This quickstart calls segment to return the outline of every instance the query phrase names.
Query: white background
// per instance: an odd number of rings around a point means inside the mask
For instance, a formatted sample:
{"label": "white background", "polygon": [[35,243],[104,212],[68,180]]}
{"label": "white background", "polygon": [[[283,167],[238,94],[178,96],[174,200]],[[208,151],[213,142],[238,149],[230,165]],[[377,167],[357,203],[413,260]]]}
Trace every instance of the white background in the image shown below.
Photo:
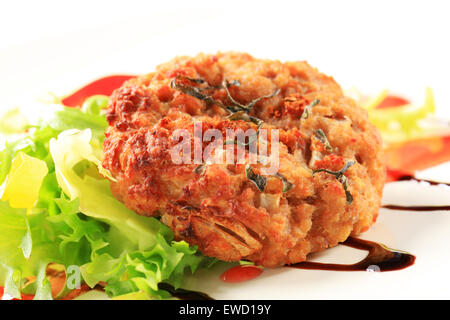
{"label": "white background", "polygon": [[[63,95],[103,75],[122,73],[140,74],[152,71],[156,65],[178,55],[231,50],[248,52],[258,57],[285,60],[306,60],[323,72],[333,76],[345,88],[355,87],[366,93],[375,93],[386,87],[419,103],[423,100],[425,85],[434,88],[439,116],[450,118],[449,94],[450,54],[449,38],[450,14],[448,1],[177,1],[1,1],[0,9],[0,110],[29,103],[32,99],[48,92]],[[448,244],[450,240],[450,214],[446,212],[431,214],[382,211],[378,223],[363,237],[414,253],[417,257],[416,265],[403,271],[378,274],[328,272],[278,269],[266,271],[263,277],[239,286],[227,285],[217,280],[217,273],[208,273],[191,281],[190,286],[199,288],[219,298],[450,298],[448,270],[450,259]],[[409,183],[386,186],[384,203],[449,203],[449,189],[441,186],[432,188]],[[339,246],[320,256],[323,261],[357,261],[356,252]],[[450,180],[450,170],[430,170],[442,180]]]}
{"label": "white background", "polygon": [[423,98],[424,87],[428,85],[434,88],[440,112],[450,115],[447,100],[450,48],[449,44],[450,12],[447,1],[195,1],[3,1],[0,8],[0,83],[1,103],[17,103],[16,97],[50,91],[63,93],[104,74],[127,72],[137,74],[152,71],[154,66],[177,55],[230,50],[246,51],[258,57],[286,60],[306,60],[323,72],[334,76],[344,88],[356,87],[365,92],[376,92],[380,89],[387,88],[419,101]]}

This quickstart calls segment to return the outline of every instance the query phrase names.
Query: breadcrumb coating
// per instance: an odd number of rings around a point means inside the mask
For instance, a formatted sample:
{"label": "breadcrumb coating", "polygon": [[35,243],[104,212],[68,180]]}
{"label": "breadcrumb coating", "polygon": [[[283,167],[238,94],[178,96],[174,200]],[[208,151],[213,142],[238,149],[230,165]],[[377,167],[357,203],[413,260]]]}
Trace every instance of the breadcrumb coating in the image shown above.
{"label": "breadcrumb coating", "polygon": [[[226,52],[213,55],[201,54],[194,57],[179,57],[157,67],[155,72],[128,81],[112,94],[107,112],[108,128],[105,141],[103,166],[110,170],[117,181],[111,183],[112,193],[129,208],[142,215],[157,216],[174,231],[175,238],[197,246],[203,254],[227,261],[249,260],[268,267],[297,263],[306,260],[308,253],[320,251],[346,240],[349,235],[357,235],[367,230],[377,219],[385,178],[385,169],[381,138],[375,127],[369,122],[367,112],[345,95],[334,79],[319,72],[304,62],[285,62],[257,59],[245,53]],[[263,121],[263,126],[270,134],[276,128],[279,133],[279,174],[292,185],[287,191],[281,178],[266,176],[267,184],[263,192],[246,176],[246,165],[241,163],[207,164],[199,168],[199,163],[175,164],[172,160],[170,151],[179,141],[173,138],[174,131],[182,128],[193,134],[195,122],[201,122],[203,131],[213,128],[225,133],[227,129],[258,129],[253,122],[230,119],[226,110],[218,104],[228,106],[232,103],[223,85],[223,80],[238,81],[240,85],[229,85],[228,90],[233,99],[244,106],[259,97],[275,95],[259,100],[248,114]],[[197,88],[208,87],[208,93],[217,103],[200,99],[173,86],[174,79]],[[343,183],[333,175],[317,169],[340,171],[350,160],[355,162],[345,172],[347,188],[353,199],[349,204]],[[256,175],[260,173],[260,165],[256,164],[252,167]],[[203,79],[197,83],[192,79]]]}

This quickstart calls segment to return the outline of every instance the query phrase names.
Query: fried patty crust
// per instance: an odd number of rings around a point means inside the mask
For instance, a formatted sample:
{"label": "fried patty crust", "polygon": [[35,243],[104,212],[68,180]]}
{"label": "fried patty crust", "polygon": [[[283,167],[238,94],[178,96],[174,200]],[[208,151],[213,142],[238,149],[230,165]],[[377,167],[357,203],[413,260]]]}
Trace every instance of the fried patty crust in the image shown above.
{"label": "fried patty crust", "polygon": [[[128,81],[111,95],[107,113],[108,128],[104,144],[103,166],[110,170],[116,181],[111,183],[112,193],[129,208],[141,215],[161,217],[161,221],[172,229],[177,240],[185,240],[192,245],[197,245],[203,254],[226,261],[250,260],[259,265],[270,267],[296,263],[306,260],[308,254],[334,246],[348,237],[366,231],[377,219],[385,177],[385,169],[380,135],[374,126],[369,122],[367,112],[346,96],[333,78],[322,74],[305,62],[285,62],[257,59],[245,53],[226,52],[213,55],[201,54],[194,57],[179,57],[157,67],[156,71]],[[248,121],[230,119],[229,112],[218,104],[229,106],[233,104],[223,85],[224,81],[239,81],[239,85],[231,85],[227,88],[233,100],[243,105],[264,96],[252,108],[248,115],[263,121],[262,128],[279,130],[279,173],[291,184],[289,190],[285,190],[282,179],[267,177],[267,184],[263,191],[246,176],[246,164],[206,164],[199,170],[199,164],[174,164],[170,151],[179,141],[173,138],[174,130],[183,129],[193,132],[194,122],[202,122],[202,129],[255,129],[257,125]],[[174,86],[174,81],[180,81],[183,85],[199,88],[198,92],[207,92],[212,99],[201,99]],[[355,162],[345,172],[346,185],[335,176],[321,169],[337,172],[351,161]],[[258,174],[258,165],[253,165],[253,171]]]}

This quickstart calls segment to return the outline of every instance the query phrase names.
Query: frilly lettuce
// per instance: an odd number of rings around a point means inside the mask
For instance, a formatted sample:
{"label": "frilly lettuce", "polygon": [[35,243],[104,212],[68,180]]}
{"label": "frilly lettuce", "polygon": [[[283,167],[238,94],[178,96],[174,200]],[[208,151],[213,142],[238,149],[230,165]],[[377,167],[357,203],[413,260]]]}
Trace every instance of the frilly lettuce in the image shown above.
{"label": "frilly lettuce", "polygon": [[[61,133],[58,138],[50,141],[50,151],[54,159],[56,176],[59,184],[66,195],[72,200],[79,199],[79,211],[87,216],[106,223],[109,227],[109,231],[104,233],[106,244],[105,250],[95,250],[92,255],[92,261],[82,267],[83,278],[91,287],[102,280],[111,284],[106,289],[111,293],[128,293],[137,290],[145,292],[152,296],[157,296],[161,294],[158,288],[158,282],[167,281],[179,285],[186,266],[190,267],[194,272],[202,258],[194,255],[196,250],[190,247],[184,242],[175,242],[170,245],[173,235],[170,229],[156,219],[140,216],[128,209],[112,195],[109,186],[109,181],[105,179],[98,179],[88,175],[80,176],[73,168],[84,159],[90,161],[102,168],[98,171],[105,176],[110,176],[101,166],[94,153],[90,144],[91,136],[90,130],[79,131],[73,130]],[[120,281],[121,276],[126,272],[128,280]]]}
{"label": "frilly lettuce", "polygon": [[[54,113],[51,121],[42,121],[19,139],[7,143],[0,155],[0,178],[4,191],[0,207],[0,285],[5,286],[5,293],[16,298],[20,297],[20,293],[34,294],[36,299],[49,299],[67,294],[67,287],[58,293],[53,292],[45,273],[50,263],[66,267],[79,265],[83,281],[93,288],[97,283],[106,284],[105,291],[113,298],[166,298],[171,296],[168,292],[159,289],[158,284],[164,282],[179,288],[186,270],[194,273],[199,265],[210,260],[202,256],[185,242],[174,242],[172,231],[157,219],[140,216],[128,209],[111,194],[108,178],[113,180],[108,171],[102,168],[98,156],[101,152],[101,145],[106,124],[102,110],[108,101],[105,97],[95,96],[87,101],[81,110],[63,107]],[[34,186],[40,185],[39,189],[31,188],[22,201],[23,193],[16,191],[24,183]]]}

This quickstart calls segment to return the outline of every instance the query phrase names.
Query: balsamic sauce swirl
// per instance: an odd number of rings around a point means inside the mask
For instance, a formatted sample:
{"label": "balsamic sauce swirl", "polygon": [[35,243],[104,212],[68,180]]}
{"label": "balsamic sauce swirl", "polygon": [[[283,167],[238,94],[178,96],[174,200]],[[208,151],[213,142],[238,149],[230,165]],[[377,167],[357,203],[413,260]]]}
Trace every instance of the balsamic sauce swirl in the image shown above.
{"label": "balsamic sauce swirl", "polygon": [[[409,253],[389,248],[382,244],[376,242],[350,237],[342,244],[356,249],[368,251],[368,255],[359,262],[352,264],[335,264],[306,261],[291,265],[287,265],[286,267],[301,269],[316,270],[343,271],[380,271],[380,272],[401,270],[414,264],[416,257]],[[166,290],[174,296],[182,300],[213,300],[213,298],[204,293],[182,289],[175,289],[171,286],[167,284],[159,284],[160,289]],[[389,205],[382,205],[383,208],[395,210],[418,211],[423,211],[450,210],[450,205],[436,206],[411,206]],[[410,175],[404,175],[397,178],[395,181],[410,181],[425,182],[434,186],[439,184],[450,186],[449,183],[438,182],[429,180],[419,179]]]}
{"label": "balsamic sauce swirl", "polygon": [[[411,211],[419,211],[423,212],[436,211],[442,211],[440,210],[446,211],[450,210],[450,205],[427,206],[411,206],[391,205],[383,205],[382,208],[394,210]],[[439,182],[430,180],[422,179],[417,178],[411,175],[403,175],[396,178],[395,181],[410,181],[425,182],[433,186],[441,185],[445,185],[450,186],[450,183]]]}
{"label": "balsamic sauce swirl", "polygon": [[364,271],[368,270],[377,271],[391,271],[403,269],[412,265],[415,261],[415,256],[408,253],[392,249],[390,249],[383,245],[378,243],[353,237],[349,237],[346,241],[341,244],[361,250],[367,250],[369,253],[364,259],[354,264],[347,265],[343,264],[331,264],[306,261],[291,265],[289,267],[301,269],[306,269],[340,271]]}

